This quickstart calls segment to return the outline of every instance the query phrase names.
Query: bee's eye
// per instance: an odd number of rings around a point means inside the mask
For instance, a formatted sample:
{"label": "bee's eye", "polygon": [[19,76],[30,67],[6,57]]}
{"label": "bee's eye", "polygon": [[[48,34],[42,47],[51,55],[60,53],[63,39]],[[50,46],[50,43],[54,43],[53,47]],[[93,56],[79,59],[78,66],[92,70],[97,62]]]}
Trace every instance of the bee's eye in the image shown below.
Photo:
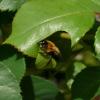
{"label": "bee's eye", "polygon": [[40,47],[46,47],[48,45],[47,41],[41,41],[40,43]]}
{"label": "bee's eye", "polygon": [[47,42],[45,41],[41,41],[40,44],[45,44]]}

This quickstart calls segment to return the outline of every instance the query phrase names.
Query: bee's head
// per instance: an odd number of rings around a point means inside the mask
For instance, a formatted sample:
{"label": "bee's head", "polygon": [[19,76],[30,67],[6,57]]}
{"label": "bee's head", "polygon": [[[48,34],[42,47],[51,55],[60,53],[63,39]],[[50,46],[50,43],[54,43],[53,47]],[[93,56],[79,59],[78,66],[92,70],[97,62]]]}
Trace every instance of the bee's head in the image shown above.
{"label": "bee's head", "polygon": [[45,40],[41,41],[40,42],[40,48],[46,48],[48,44],[49,43]]}
{"label": "bee's head", "polygon": [[58,47],[51,41],[47,40],[44,40],[40,42],[40,47],[44,52],[45,53],[50,55],[54,58],[57,58],[61,57],[60,51]]}

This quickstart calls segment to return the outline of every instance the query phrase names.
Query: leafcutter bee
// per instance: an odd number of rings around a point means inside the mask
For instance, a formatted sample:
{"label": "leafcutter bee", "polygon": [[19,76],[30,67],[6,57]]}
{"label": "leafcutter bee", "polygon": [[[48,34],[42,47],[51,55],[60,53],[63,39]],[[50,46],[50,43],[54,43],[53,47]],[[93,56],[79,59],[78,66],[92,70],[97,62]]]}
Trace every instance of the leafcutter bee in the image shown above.
{"label": "leafcutter bee", "polygon": [[47,40],[44,40],[40,42],[40,47],[44,52],[45,53],[52,56],[54,59],[58,59],[59,58],[61,54],[59,48],[55,45],[56,44],[51,41]]}

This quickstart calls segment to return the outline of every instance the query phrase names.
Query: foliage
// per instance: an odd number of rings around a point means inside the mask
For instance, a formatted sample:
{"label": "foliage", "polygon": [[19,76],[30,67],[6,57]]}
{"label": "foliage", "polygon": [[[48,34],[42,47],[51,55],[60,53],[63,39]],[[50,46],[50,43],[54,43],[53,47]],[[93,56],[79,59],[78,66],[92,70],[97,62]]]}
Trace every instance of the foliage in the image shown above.
{"label": "foliage", "polygon": [[43,3],[43,0],[0,0],[0,100],[59,100],[93,100],[100,99],[100,0],[63,0],[62,1],[58,0],[45,0]]}
{"label": "foliage", "polygon": [[26,0],[0,0],[0,10],[3,11],[9,10],[10,11],[14,11],[20,7]]}

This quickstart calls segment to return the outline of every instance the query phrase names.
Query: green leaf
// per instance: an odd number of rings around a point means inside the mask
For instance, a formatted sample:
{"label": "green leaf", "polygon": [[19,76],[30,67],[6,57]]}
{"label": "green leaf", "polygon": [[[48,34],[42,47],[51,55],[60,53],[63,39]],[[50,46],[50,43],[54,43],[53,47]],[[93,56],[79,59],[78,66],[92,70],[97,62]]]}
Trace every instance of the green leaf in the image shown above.
{"label": "green leaf", "polygon": [[96,48],[97,56],[100,60],[100,27],[99,27],[96,33],[96,35],[95,40],[96,38],[95,43]]}
{"label": "green leaf", "polygon": [[24,76],[25,70],[25,61],[23,56],[19,53],[17,53],[17,50],[12,47],[8,45],[2,45],[4,46],[0,46],[0,61],[1,61],[6,64],[6,65],[11,71],[18,81],[20,81],[23,76]]}
{"label": "green leaf", "polygon": [[[100,0],[91,0],[98,5],[100,5]],[[100,9],[100,8],[99,7],[99,9]]]}
{"label": "green leaf", "polygon": [[23,100],[21,98],[19,85],[15,77],[11,71],[5,63],[0,62],[0,100]]}
{"label": "green leaf", "polygon": [[54,100],[54,99],[56,96],[58,92],[58,89],[55,84],[49,81],[48,81],[36,76],[32,76],[32,79],[34,87],[35,94],[36,100]]}
{"label": "green leaf", "polygon": [[45,69],[52,68],[52,69],[56,67],[56,61],[50,56],[43,56],[43,55],[39,53],[36,59],[36,60],[35,64],[37,69],[41,69],[41,70]]}
{"label": "green leaf", "polygon": [[90,100],[94,95],[97,91],[100,86],[100,67],[91,67],[89,68],[90,67],[87,68],[82,71],[76,76],[73,84],[72,85],[72,98],[77,100],[77,98],[82,98],[84,100]]}
{"label": "green leaf", "polygon": [[75,62],[74,64],[75,66],[73,75],[75,76],[85,68],[87,67],[83,64],[79,62]]}
{"label": "green leaf", "polygon": [[[37,69],[44,69],[49,61],[50,61],[50,57],[46,56],[48,57],[41,56],[43,55],[39,53],[36,60],[35,64]],[[52,59],[52,58],[51,57],[51,59]]]}
{"label": "green leaf", "polygon": [[26,0],[0,0],[0,10],[3,11],[9,10],[10,11],[14,11],[18,9]]}
{"label": "green leaf", "polygon": [[48,80],[46,80],[37,76],[27,76],[25,77],[24,77],[21,83],[22,90],[22,94],[25,99],[27,98],[27,100],[30,100],[28,99],[33,100],[55,100],[56,97],[59,91],[56,85],[50,81]]}
{"label": "green leaf", "polygon": [[[36,57],[37,56],[39,47],[38,42],[48,37],[57,31],[65,31],[69,33],[71,35],[72,45],[76,43],[91,27],[94,21],[94,15],[91,11],[84,7],[79,5],[77,5],[72,1],[66,0],[62,0],[62,2],[57,0],[55,0],[52,2],[49,0],[44,2],[41,0],[36,0],[38,1],[31,0],[23,5],[16,15],[13,24],[13,28],[11,36],[4,42],[7,43],[8,43],[13,45],[21,51],[30,56]],[[42,2],[42,6],[41,4]]]}
{"label": "green leaf", "polygon": [[100,12],[100,0],[79,0],[81,1],[77,0],[73,0],[73,2],[77,5],[81,5],[79,6],[83,7],[88,10],[94,12]]}

